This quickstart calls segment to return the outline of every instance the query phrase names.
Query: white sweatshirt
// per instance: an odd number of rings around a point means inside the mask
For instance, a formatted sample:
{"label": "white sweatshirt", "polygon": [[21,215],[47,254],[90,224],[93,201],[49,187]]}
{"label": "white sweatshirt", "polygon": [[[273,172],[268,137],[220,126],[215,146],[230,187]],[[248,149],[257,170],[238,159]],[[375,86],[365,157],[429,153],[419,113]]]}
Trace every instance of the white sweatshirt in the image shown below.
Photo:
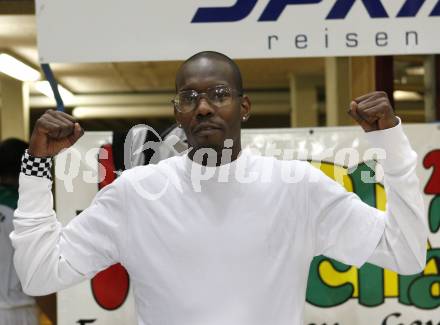
{"label": "white sweatshirt", "polygon": [[[212,173],[213,177],[194,186],[191,175],[201,165],[193,165],[187,156],[169,158],[156,165],[137,167],[125,172],[113,183],[100,191],[91,205],[64,228],[56,221],[49,179],[20,175],[20,197],[15,216],[15,230],[11,236],[15,249],[15,265],[25,291],[32,295],[42,295],[57,291],[89,278],[101,270],[117,262],[122,263],[129,272],[133,286],[139,325],[298,325],[302,323],[308,272],[312,257],[322,254],[348,264],[359,266],[368,261],[404,274],[417,273],[424,269],[426,257],[427,226],[419,183],[415,171],[417,158],[399,124],[394,128],[365,134],[372,146],[385,149],[388,157],[382,163],[385,173],[385,187],[388,202],[386,213],[364,204],[355,194],[346,192],[341,186],[307,163],[298,161],[284,161],[252,155],[245,151],[233,163],[203,169],[206,174]],[[287,182],[283,173],[287,170],[293,173],[304,172],[306,176],[298,182]],[[219,181],[217,175],[234,174],[227,183]]]}

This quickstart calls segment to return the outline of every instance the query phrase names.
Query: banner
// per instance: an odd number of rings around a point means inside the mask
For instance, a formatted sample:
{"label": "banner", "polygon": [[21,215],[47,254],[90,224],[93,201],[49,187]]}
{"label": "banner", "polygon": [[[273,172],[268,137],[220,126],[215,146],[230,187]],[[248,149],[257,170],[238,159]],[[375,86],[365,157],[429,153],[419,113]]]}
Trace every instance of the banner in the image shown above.
{"label": "banner", "polygon": [[[404,126],[405,132],[418,156],[417,174],[420,179],[421,192],[423,192],[430,232],[428,244],[428,262],[423,274],[408,276],[401,276],[391,271],[382,269],[367,263],[360,269],[348,266],[323,256],[316,257],[310,267],[305,315],[305,324],[310,325],[434,325],[440,324],[440,192],[440,125],[430,124],[411,124]],[[365,183],[361,181],[362,173],[370,170],[368,161],[372,159],[365,154],[370,145],[365,141],[360,127],[326,127],[328,128],[272,130],[247,130],[243,135],[243,143],[256,148],[261,152],[273,153],[273,148],[291,148],[296,155],[302,152],[310,153],[306,159],[329,176],[339,182],[349,191],[353,191],[365,202],[381,210],[385,210],[386,198],[383,185],[379,183]],[[346,148],[354,149],[359,159],[349,159],[349,152]],[[313,157],[326,156],[321,162],[313,161]]]}
{"label": "banner", "polygon": [[[90,281],[86,281],[68,289],[58,292],[57,297],[57,309],[58,325],[70,325],[74,324],[85,325],[89,324],[104,325],[136,324],[136,317],[134,303],[127,276],[118,264],[105,271]],[[112,132],[87,132],[73,147],[56,156],[55,165],[55,197],[57,217],[64,226],[83,210],[90,205],[97,192],[100,181],[104,181],[107,179],[100,179],[102,165],[98,165],[98,160],[106,160],[109,155],[104,153],[101,148],[112,141]],[[109,174],[108,176],[116,176],[116,174]]]}
{"label": "banner", "polygon": [[[440,318],[440,233],[440,124],[405,125],[405,131],[418,155],[418,174],[424,197],[430,231],[428,246],[428,263],[423,273],[411,276],[400,276],[393,272],[368,264],[359,269],[345,265],[323,256],[316,257],[310,267],[305,314],[305,324],[310,325],[407,325],[439,325]],[[315,167],[320,168],[330,177],[341,183],[349,191],[353,191],[365,202],[379,209],[385,209],[386,197],[382,183],[361,183],[361,172],[372,171],[371,157],[366,154],[369,146],[364,139],[361,127],[333,127],[335,128],[289,129],[254,129],[244,130],[242,136],[243,146],[255,148],[265,155],[274,155],[283,160],[283,154],[274,149],[288,149],[295,156],[306,151],[310,155],[306,157]],[[131,294],[126,295],[124,289],[125,273],[111,269],[112,276],[99,276],[100,290],[91,280],[58,294],[58,325],[83,324],[136,324],[133,298]],[[70,165],[70,175],[66,176],[56,177],[56,198],[58,218],[65,224],[88,206],[98,190],[99,178],[98,156],[101,161],[109,157],[101,157],[100,147],[111,142],[111,133],[96,132],[86,134],[72,149],[57,157],[56,166],[64,166],[67,160]],[[312,157],[326,157],[320,161],[314,161]],[[357,157],[349,156],[349,152],[356,152]]]}
{"label": "banner", "polygon": [[36,0],[36,11],[40,60],[45,63],[52,62],[93,62],[178,60],[185,59],[199,51],[212,50],[222,52],[234,58],[256,58],[379,55],[417,54],[440,53],[440,44],[437,33],[440,29],[440,0],[234,0],[183,0],[179,1],[171,0],[154,1],[140,0],[76,0]]}

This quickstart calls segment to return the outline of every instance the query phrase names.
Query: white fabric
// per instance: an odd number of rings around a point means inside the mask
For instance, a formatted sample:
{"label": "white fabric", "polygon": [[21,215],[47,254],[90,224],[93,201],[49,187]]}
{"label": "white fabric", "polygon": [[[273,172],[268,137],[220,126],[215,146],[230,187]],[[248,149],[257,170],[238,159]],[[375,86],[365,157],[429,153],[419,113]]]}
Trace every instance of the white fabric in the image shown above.
{"label": "white fabric", "polygon": [[[92,276],[109,265],[120,262],[128,269],[133,286],[140,325],[299,325],[302,321],[309,264],[314,256],[323,254],[348,264],[361,265],[368,260],[404,274],[419,272],[425,266],[427,231],[423,203],[415,170],[416,157],[400,125],[391,129],[366,134],[373,146],[387,149],[387,158],[384,164],[388,204],[386,213],[370,207],[306,162],[293,161],[287,162],[255,156],[245,152],[234,162],[217,168],[205,168],[204,172],[212,172],[217,176],[233,171],[244,184],[234,179],[224,184],[214,178],[201,182],[200,189],[190,182],[191,162],[186,156],[170,158],[154,165],[133,168],[101,191],[90,206],[63,229],[57,221],[52,206],[51,181],[30,176],[20,175],[20,198],[15,221],[15,230],[11,237],[16,248],[15,261],[17,270],[26,291],[32,294],[45,294],[62,289]],[[293,172],[306,171],[306,176],[300,183],[289,184],[279,175],[286,168]],[[258,180],[250,183],[256,175]],[[155,193],[158,198],[151,201]]]}
{"label": "white fabric", "polygon": [[0,308],[0,325],[39,325],[38,314],[37,308],[34,306],[27,306],[25,307],[18,307],[10,309],[4,309]]}
{"label": "white fabric", "polygon": [[[23,292],[22,288],[13,264],[13,257],[14,251],[9,236],[13,229],[13,210],[8,206],[0,204],[0,310],[5,309],[9,309],[24,306],[34,305],[35,303],[34,299]],[[4,324],[2,321],[0,316],[0,324]]]}

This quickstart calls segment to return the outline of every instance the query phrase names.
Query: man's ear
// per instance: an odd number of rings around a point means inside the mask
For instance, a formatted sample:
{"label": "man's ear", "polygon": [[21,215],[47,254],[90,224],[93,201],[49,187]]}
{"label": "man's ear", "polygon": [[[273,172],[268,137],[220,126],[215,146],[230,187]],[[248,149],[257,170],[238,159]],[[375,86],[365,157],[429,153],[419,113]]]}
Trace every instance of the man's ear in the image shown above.
{"label": "man's ear", "polygon": [[241,100],[240,109],[240,115],[242,122],[246,122],[249,119],[251,110],[251,103],[250,99],[247,95],[243,95]]}

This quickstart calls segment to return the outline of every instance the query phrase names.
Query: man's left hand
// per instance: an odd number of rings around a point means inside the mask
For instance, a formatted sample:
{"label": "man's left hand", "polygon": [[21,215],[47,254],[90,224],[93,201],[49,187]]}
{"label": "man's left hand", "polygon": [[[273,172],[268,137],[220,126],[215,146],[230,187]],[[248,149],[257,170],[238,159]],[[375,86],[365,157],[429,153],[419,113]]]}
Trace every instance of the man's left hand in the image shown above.
{"label": "man's left hand", "polygon": [[398,118],[395,115],[387,94],[385,92],[377,91],[358,97],[351,102],[348,114],[367,132],[387,129],[396,126],[399,122]]}

